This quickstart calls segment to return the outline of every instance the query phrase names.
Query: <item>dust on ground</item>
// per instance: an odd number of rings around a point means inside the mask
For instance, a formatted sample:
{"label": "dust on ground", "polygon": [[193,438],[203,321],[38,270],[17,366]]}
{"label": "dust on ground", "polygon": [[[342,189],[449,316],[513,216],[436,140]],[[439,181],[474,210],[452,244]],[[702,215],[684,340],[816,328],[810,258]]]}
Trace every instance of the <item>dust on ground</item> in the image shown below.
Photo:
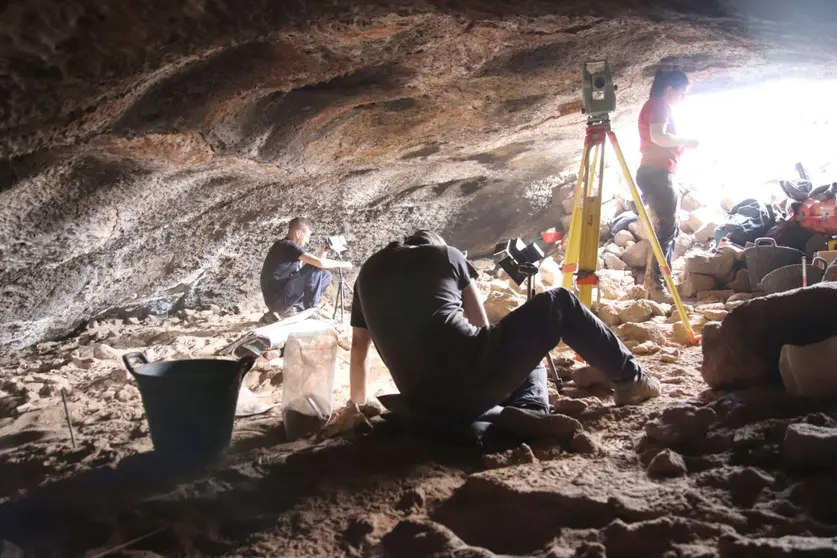
{"label": "dust on ground", "polygon": [[[3,361],[3,418],[0,423],[0,537],[35,556],[398,556],[675,557],[788,556],[807,547],[810,556],[833,556],[837,520],[831,501],[837,493],[837,481],[830,475],[799,475],[785,466],[781,450],[785,429],[793,421],[833,427],[837,406],[796,400],[768,388],[730,394],[707,390],[700,374],[700,347],[670,347],[639,357],[646,368],[662,380],[663,396],[640,406],[615,408],[607,388],[581,388],[580,367],[561,346],[554,352],[567,384],[565,395],[551,394],[555,408],[580,419],[586,434],[581,444],[540,441],[486,458],[475,446],[439,442],[408,433],[379,415],[354,428],[331,428],[329,437],[287,442],[278,406],[267,414],[236,420],[232,446],[224,461],[199,473],[166,472],[150,456],[151,445],[138,388],[119,360],[126,351],[145,350],[155,359],[186,358],[211,354],[255,327],[260,314],[255,307],[227,313],[211,308],[184,311],[177,317],[115,320],[93,323],[75,339],[42,344]],[[247,376],[246,383],[261,400],[275,404],[281,400],[282,364],[278,354],[266,354]],[[334,407],[339,412],[348,400],[349,327],[339,326],[339,368]],[[371,386],[372,394],[396,391],[383,365],[376,359]],[[66,394],[77,447],[72,446],[60,398],[62,388]]]}

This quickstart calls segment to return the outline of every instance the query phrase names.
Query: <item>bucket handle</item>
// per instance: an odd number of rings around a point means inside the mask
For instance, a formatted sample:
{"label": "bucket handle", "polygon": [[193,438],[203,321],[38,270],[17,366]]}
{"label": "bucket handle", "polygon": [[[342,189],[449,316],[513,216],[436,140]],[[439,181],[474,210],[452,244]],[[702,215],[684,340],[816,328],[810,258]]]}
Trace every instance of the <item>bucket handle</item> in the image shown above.
{"label": "bucket handle", "polygon": [[130,360],[135,359],[144,365],[149,363],[148,359],[143,352],[133,352],[124,354],[122,358],[123,362],[128,370],[132,375],[136,374],[133,366]]}
{"label": "bucket handle", "polygon": [[755,247],[764,246],[771,246],[775,247],[777,245],[775,239],[768,237],[763,237],[755,240]]}
{"label": "bucket handle", "polygon": [[812,261],[811,265],[814,266],[818,267],[824,271],[825,271],[828,266],[828,263],[824,258],[820,257],[815,257]]}

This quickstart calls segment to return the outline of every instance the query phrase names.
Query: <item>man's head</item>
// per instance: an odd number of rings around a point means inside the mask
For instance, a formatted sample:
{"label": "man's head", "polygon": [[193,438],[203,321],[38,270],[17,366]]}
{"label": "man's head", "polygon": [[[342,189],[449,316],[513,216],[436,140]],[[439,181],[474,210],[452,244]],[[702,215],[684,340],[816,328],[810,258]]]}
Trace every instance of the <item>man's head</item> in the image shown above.
{"label": "man's head", "polygon": [[291,220],[289,224],[288,239],[292,240],[301,247],[305,247],[309,242],[311,234],[311,230],[310,223],[307,219],[298,217]]}
{"label": "man's head", "polygon": [[442,237],[436,233],[428,230],[419,230],[404,239],[404,244],[415,246],[424,245],[446,246],[446,243]]}

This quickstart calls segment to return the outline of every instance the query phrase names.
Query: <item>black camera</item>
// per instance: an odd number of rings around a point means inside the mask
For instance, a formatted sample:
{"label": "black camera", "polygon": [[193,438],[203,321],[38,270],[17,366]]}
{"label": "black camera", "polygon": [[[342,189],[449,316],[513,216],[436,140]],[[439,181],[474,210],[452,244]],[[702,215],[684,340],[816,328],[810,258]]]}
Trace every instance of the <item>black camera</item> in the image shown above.
{"label": "black camera", "polygon": [[502,240],[495,246],[494,255],[495,262],[520,286],[527,278],[535,275],[538,271],[537,263],[546,257],[544,253],[534,242],[526,246],[520,238]]}

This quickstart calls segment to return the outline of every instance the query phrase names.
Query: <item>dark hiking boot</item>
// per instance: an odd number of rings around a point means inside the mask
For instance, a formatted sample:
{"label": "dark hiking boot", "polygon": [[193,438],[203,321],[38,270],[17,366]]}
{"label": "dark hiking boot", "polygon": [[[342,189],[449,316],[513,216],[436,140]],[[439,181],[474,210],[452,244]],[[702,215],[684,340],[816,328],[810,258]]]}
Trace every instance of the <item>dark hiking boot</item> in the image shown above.
{"label": "dark hiking boot", "polygon": [[582,430],[582,426],[579,421],[566,415],[542,413],[526,409],[505,406],[495,423],[507,432],[525,438],[556,438],[570,440],[577,432]]}

